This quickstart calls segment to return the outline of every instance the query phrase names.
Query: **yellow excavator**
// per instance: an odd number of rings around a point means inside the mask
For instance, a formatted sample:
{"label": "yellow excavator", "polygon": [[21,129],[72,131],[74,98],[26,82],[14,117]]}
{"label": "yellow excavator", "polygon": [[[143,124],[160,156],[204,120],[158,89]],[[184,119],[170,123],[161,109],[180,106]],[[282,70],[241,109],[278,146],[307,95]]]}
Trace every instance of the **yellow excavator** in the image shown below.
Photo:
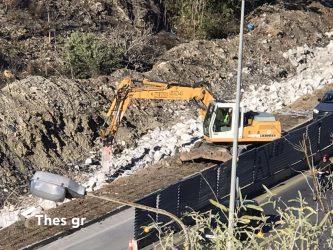
{"label": "yellow excavator", "polygon": [[[233,140],[232,125],[232,121],[237,116],[233,111],[235,108],[235,104],[215,101],[214,97],[204,84],[197,84],[193,86],[188,86],[177,83],[170,83],[151,81],[146,79],[142,81],[134,80],[128,76],[118,83],[116,90],[115,97],[106,115],[106,123],[108,127],[101,131],[101,137],[110,142],[117,130],[121,122],[124,115],[132,100],[136,99],[157,100],[182,100],[187,101],[194,100],[199,106],[199,113],[201,118],[203,118],[203,131],[204,133],[203,142],[207,142],[205,147],[200,146],[186,153],[182,153],[180,157],[181,161],[187,161],[201,159],[222,162],[229,160],[231,158],[228,147]],[[281,123],[275,119],[273,114],[247,111],[245,106],[240,106],[239,142],[246,145],[269,142],[281,137]],[[220,145],[226,145],[226,148]]]}

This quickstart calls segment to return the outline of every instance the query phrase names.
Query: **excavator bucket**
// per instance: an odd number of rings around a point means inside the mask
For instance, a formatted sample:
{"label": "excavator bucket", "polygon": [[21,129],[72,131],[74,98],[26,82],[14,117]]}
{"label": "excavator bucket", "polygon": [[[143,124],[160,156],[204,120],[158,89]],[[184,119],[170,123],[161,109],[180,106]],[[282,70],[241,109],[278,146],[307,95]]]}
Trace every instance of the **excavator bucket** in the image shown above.
{"label": "excavator bucket", "polygon": [[197,148],[193,148],[190,152],[182,152],[180,155],[180,159],[182,162],[195,161],[202,161],[221,162],[225,162],[231,159],[232,157],[228,149],[227,148],[212,146],[207,144],[203,144]]}

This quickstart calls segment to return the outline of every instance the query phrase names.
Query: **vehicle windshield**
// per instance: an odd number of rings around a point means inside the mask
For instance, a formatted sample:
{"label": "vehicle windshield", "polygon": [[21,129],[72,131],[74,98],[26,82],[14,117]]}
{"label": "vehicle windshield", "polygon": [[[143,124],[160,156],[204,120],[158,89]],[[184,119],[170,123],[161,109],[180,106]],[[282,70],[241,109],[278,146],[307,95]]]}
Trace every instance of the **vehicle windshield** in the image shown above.
{"label": "vehicle windshield", "polygon": [[327,103],[333,103],[333,93],[326,93],[322,101],[322,102]]}
{"label": "vehicle windshield", "polygon": [[208,136],[209,134],[209,127],[213,113],[214,109],[214,105],[212,104],[211,104],[209,106],[206,114],[205,117],[203,124],[203,130],[204,134]]}
{"label": "vehicle windshield", "polygon": [[216,112],[216,116],[213,127],[213,131],[216,132],[224,132],[229,131],[231,130],[232,116],[232,108],[217,108]]}

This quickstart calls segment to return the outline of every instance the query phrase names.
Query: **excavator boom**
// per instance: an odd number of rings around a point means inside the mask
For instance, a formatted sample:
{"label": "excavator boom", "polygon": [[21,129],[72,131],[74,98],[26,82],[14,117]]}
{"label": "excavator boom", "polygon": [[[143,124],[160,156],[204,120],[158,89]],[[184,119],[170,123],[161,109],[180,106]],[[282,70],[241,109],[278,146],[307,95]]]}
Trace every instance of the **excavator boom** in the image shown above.
{"label": "excavator boom", "polygon": [[102,131],[101,135],[103,138],[114,135],[124,115],[132,100],[136,99],[147,100],[182,100],[186,101],[195,100],[200,107],[199,109],[200,117],[204,117],[208,106],[214,99],[210,92],[202,85],[193,87],[177,84],[158,82],[146,80],[140,81],[136,81],[128,77],[125,78],[118,84],[115,97],[106,115],[109,126],[106,130]]}

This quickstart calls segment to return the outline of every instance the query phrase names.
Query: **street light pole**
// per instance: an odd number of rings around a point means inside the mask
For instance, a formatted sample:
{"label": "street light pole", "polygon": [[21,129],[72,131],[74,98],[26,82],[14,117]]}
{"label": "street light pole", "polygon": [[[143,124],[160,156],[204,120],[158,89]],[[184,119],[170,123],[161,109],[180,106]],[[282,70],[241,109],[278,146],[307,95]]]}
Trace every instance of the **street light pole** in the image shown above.
{"label": "street light pole", "polygon": [[244,20],[245,4],[245,0],[241,0],[241,15],[240,26],[239,43],[238,66],[237,82],[236,93],[236,97],[234,113],[232,124],[233,136],[232,162],[231,176],[230,197],[229,205],[228,236],[229,237],[227,246],[229,250],[233,248],[233,244],[232,239],[234,232],[235,207],[236,187],[236,173],[238,157],[238,146],[239,124],[240,98],[241,88],[242,75],[243,61],[243,42]]}

